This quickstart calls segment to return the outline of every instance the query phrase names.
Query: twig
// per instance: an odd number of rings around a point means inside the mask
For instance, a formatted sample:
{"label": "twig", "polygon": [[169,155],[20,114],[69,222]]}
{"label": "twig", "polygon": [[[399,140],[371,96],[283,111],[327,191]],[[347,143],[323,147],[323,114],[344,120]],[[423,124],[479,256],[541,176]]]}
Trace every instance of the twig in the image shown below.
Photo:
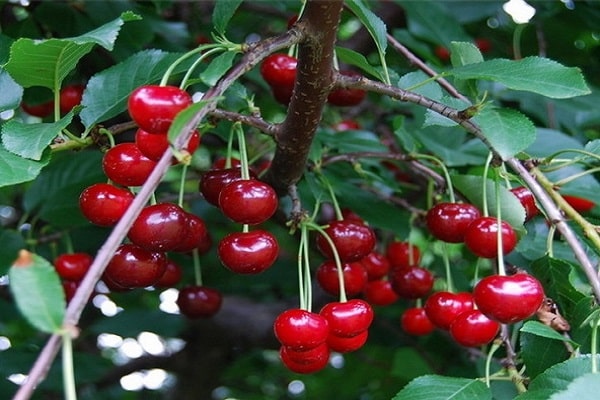
{"label": "twig", "polygon": [[215,109],[209,114],[213,117],[230,121],[235,122],[240,122],[246,125],[251,126],[258,129],[262,132],[270,136],[275,137],[277,130],[277,125],[270,123],[259,117],[255,116],[244,115],[239,113],[229,111],[220,109]]}

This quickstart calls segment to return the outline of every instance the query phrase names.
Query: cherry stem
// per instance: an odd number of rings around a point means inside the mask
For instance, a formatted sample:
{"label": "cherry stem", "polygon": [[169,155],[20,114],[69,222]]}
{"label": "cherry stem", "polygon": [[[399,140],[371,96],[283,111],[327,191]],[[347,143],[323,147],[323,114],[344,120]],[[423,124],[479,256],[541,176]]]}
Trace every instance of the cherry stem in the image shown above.
{"label": "cherry stem", "polygon": [[195,283],[198,287],[203,285],[202,272],[201,264],[199,255],[199,251],[196,247],[192,252],[193,263],[194,271]]}
{"label": "cherry stem", "polygon": [[495,179],[494,183],[496,200],[496,207],[497,229],[497,251],[498,255],[497,259],[498,269],[498,275],[506,275],[506,272],[504,264],[503,251],[502,229],[501,208],[501,203],[499,185],[498,179]]}
{"label": "cherry stem", "polygon": [[241,123],[237,122],[233,124],[232,129],[236,132],[238,140],[238,145],[240,154],[241,170],[241,177],[244,181],[250,179],[247,150],[246,145],[244,132]]}
{"label": "cherry stem", "polygon": [[325,238],[331,248],[336,267],[338,277],[340,292],[340,296],[339,298],[341,303],[347,302],[347,298],[346,294],[342,263],[337,250],[333,241],[331,238],[322,227],[315,224],[311,223],[311,227],[314,229]]}
{"label": "cherry stem", "polygon": [[299,292],[299,297],[300,309],[306,309],[307,305],[305,293],[304,272],[304,249],[306,246],[306,238],[305,233],[306,229],[304,225],[301,225],[300,243],[299,243],[297,259],[298,264],[297,265]]}
{"label": "cherry stem", "polygon": [[64,396],[65,400],[76,400],[77,398],[75,380],[74,372],[73,353],[71,333],[67,330],[61,335],[62,339],[62,364],[63,384]]}
{"label": "cherry stem", "polygon": [[490,165],[494,155],[490,152],[486,160],[484,167],[483,174],[482,197],[482,210],[483,216],[489,216],[489,211],[487,197],[487,181]]}
{"label": "cherry stem", "polygon": [[205,53],[200,56],[190,67],[186,72],[180,84],[180,89],[185,89],[186,86],[192,73],[200,63],[206,59],[206,58],[215,53],[222,51],[226,50],[225,49],[218,47],[220,48],[213,48],[209,50]]}
{"label": "cherry stem", "polygon": [[300,294],[301,308],[302,308],[310,312],[312,309],[312,290],[311,275],[309,257],[309,239],[308,230],[306,224],[301,224],[301,247],[299,250],[299,270]]}
{"label": "cherry stem", "polygon": [[111,148],[115,146],[115,141],[113,133],[109,130],[105,128],[103,128],[99,130],[99,133],[106,136],[107,137]]}
{"label": "cherry stem", "polygon": [[[442,257],[445,269],[447,291],[454,294],[455,289],[453,283],[452,275],[450,266],[450,262],[448,254],[448,246],[446,242],[442,242]],[[412,254],[412,252],[409,252],[409,258]]]}
{"label": "cherry stem", "polygon": [[491,366],[491,362],[493,358],[494,353],[501,347],[501,343],[494,341],[491,346],[486,358],[485,367],[485,383],[488,388],[490,387],[490,380],[491,372],[490,374]]}
{"label": "cherry stem", "polygon": [[329,181],[324,174],[320,175],[322,181],[327,188],[333,205],[334,211],[336,215],[336,219],[341,222],[344,218],[336,196],[332,186]]}
{"label": "cherry stem", "polygon": [[[205,44],[207,45],[202,45],[184,54],[172,63],[165,72],[159,84],[161,86],[166,86],[168,81],[174,70],[179,64],[194,55],[207,49],[211,48],[222,47],[222,44]],[[200,57],[201,59],[204,55]]]}
{"label": "cherry stem", "polygon": [[424,154],[418,154],[416,155],[411,155],[412,158],[417,159],[425,159],[433,162],[439,166],[442,171],[444,178],[446,182],[447,190],[450,202],[454,203],[456,200],[451,178],[448,170],[445,165],[441,160],[436,157],[430,155]]}
{"label": "cherry stem", "polygon": [[178,205],[183,208],[183,205],[185,193],[185,185],[187,172],[188,168],[188,164],[184,164],[182,170],[180,181],[178,197]]}
{"label": "cherry stem", "polygon": [[592,320],[591,344],[591,349],[590,349],[592,360],[592,373],[598,373],[597,342],[598,333],[598,329],[600,326],[600,312]]}
{"label": "cherry stem", "polygon": [[63,237],[62,237],[64,241],[66,252],[70,254],[74,253],[74,248],[72,240],[70,235],[68,231],[66,231],[65,233],[64,231]]}

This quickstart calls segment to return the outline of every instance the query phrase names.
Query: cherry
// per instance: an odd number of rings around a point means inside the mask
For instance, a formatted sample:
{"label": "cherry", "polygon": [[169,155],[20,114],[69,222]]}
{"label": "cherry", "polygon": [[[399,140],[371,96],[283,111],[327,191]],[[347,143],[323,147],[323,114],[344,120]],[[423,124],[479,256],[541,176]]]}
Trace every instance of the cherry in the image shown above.
{"label": "cherry", "polygon": [[[480,217],[470,224],[465,233],[464,242],[468,249],[476,255],[483,258],[496,258],[498,255],[497,241],[498,229],[498,220],[494,217]],[[502,250],[504,254],[508,254],[513,250],[517,242],[517,236],[510,224],[501,220]]]}
{"label": "cherry", "polygon": [[179,292],[176,302],[182,315],[193,319],[210,317],[217,313],[220,309],[222,304],[222,295],[220,291],[209,287],[196,285],[183,287]]}
{"label": "cherry", "polygon": [[510,190],[517,198],[520,202],[524,208],[526,214],[525,221],[528,221],[539,213],[536,203],[535,198],[532,193],[529,189],[523,186],[519,186],[511,189]]}
{"label": "cherry", "polygon": [[[169,148],[169,141],[166,133],[161,134],[149,133],[141,129],[137,129],[135,136],[135,142],[141,153],[148,158],[154,161],[158,162],[162,156]],[[200,135],[198,131],[195,131],[190,138],[183,150],[187,151],[189,154],[193,154],[200,144]],[[173,157],[172,165],[178,163],[177,159]]]}
{"label": "cherry", "polygon": [[[241,171],[239,167],[232,167],[234,168],[218,169],[211,169],[203,174],[199,184],[199,190],[203,195],[207,202],[215,206],[219,206],[219,196],[222,189],[231,182],[242,180],[241,175]],[[255,179],[256,175],[250,171],[250,175],[251,179]]]}
{"label": "cherry", "polygon": [[66,302],[69,303],[75,295],[76,292],[80,285],[80,281],[65,280],[61,280],[63,281],[61,282],[65,296]]}
{"label": "cherry", "polygon": [[[330,104],[338,106],[354,106],[360,104],[366,96],[366,92],[360,89],[346,88],[338,88],[340,89],[335,89],[328,94],[327,100]],[[357,72],[351,71],[340,71],[340,74],[347,76],[354,76],[358,77],[363,76]]]}
{"label": "cherry", "polygon": [[93,257],[87,253],[79,252],[77,253],[61,254],[53,262],[55,269],[60,277],[65,280],[77,281],[81,281],[84,277],[93,261]]}
{"label": "cherry", "polygon": [[54,107],[54,101],[48,101],[47,102],[36,104],[21,103],[21,107],[27,114],[41,118],[44,118],[52,114]]}
{"label": "cherry", "polygon": [[450,52],[446,47],[439,45],[434,48],[434,54],[442,61],[446,62],[450,60]]}
{"label": "cherry", "polygon": [[209,232],[203,219],[191,213],[186,213],[186,218],[187,232],[181,241],[173,250],[179,252],[189,252],[197,249],[201,254],[207,251],[212,244]]}
{"label": "cherry", "polygon": [[420,261],[420,249],[408,242],[398,241],[393,241],[388,244],[386,250],[386,256],[388,259],[392,268],[406,267],[418,264]]}
{"label": "cherry", "polygon": [[254,274],[262,272],[267,269],[274,263],[278,256],[279,248],[278,242],[272,234],[264,230],[254,230],[249,232],[237,232],[231,233],[224,237],[220,242],[217,249],[218,256],[222,264],[231,271],[242,274]]}
{"label": "cherry", "polygon": [[348,208],[342,208],[341,211],[343,219],[344,220],[352,221],[361,224],[365,225],[365,221],[356,213],[352,210]]}
{"label": "cherry", "polygon": [[237,223],[255,225],[266,221],[274,214],[278,206],[278,199],[275,191],[269,184],[253,179],[233,181],[222,188],[219,197],[219,206],[225,216]]}
{"label": "cherry", "polygon": [[335,335],[329,335],[327,342],[327,346],[332,350],[341,353],[345,353],[355,351],[362,347],[366,343],[368,336],[368,330],[365,330],[352,337],[339,336]]}
{"label": "cherry", "polygon": [[492,50],[492,44],[489,39],[483,38],[475,38],[474,42],[476,46],[482,53],[486,53]]}
{"label": "cherry", "polygon": [[[362,292],[367,282],[367,273],[364,267],[357,261],[352,263],[343,263],[342,267],[345,290],[346,295],[350,297],[358,294]],[[326,292],[335,296],[340,295],[340,289],[338,273],[335,261],[331,260],[326,260],[317,268],[316,275],[317,280],[321,288]]]}
{"label": "cherry", "polygon": [[131,288],[151,286],[158,281],[165,272],[167,260],[164,253],[149,251],[141,247],[134,244],[127,243],[121,245],[116,251],[107,266],[104,275],[105,280],[109,281],[122,288]]}
{"label": "cherry", "polygon": [[102,166],[105,173],[109,179],[118,184],[125,186],[142,186],[156,165],[156,162],[145,157],[134,143],[127,142],[118,144],[111,148],[105,153],[102,162]]}
{"label": "cherry", "polygon": [[452,338],[458,343],[464,346],[471,347],[478,347],[489,343],[494,340],[500,329],[500,324],[484,315],[480,310],[472,310],[463,313],[456,317],[449,330]]}
{"label": "cherry", "polygon": [[396,302],[400,298],[397,294],[393,289],[389,280],[385,279],[378,280],[372,280],[367,282],[363,290],[363,294],[366,301],[370,303],[371,305],[384,306],[390,305]]}
{"label": "cherry", "polygon": [[186,91],[174,86],[145,85],[139,87],[132,92],[128,99],[128,109],[129,113],[132,118],[140,128],[150,133],[163,133],[168,132],[170,125],[178,113],[189,106],[193,103],[192,98]]}
{"label": "cherry", "polygon": [[414,307],[406,309],[401,317],[400,321],[402,329],[408,334],[416,336],[422,336],[427,335],[434,331],[435,327],[427,315],[424,308],[420,307]]}
{"label": "cherry", "polygon": [[345,337],[353,337],[367,330],[372,322],[374,315],[372,307],[365,301],[361,299],[351,299],[345,302],[332,302],[325,304],[319,313],[328,321],[330,335]]}
{"label": "cherry", "polygon": [[166,263],[165,271],[159,279],[154,285],[155,287],[166,288],[173,287],[180,282],[183,274],[182,268],[179,264],[172,260],[168,259]]}
{"label": "cherry", "polygon": [[[373,251],[376,243],[376,238],[374,232],[369,226],[350,220],[338,220],[330,222],[324,230],[331,239],[337,251],[340,258],[343,262],[349,262],[358,261]],[[324,256],[331,259],[333,258],[333,252],[329,243],[323,235],[319,234],[317,237],[317,247]]]}
{"label": "cherry", "polygon": [[188,214],[180,207],[171,203],[160,203],[144,207],[129,230],[128,237],[133,243],[150,251],[158,251],[162,252],[171,251],[177,248],[184,240],[188,232],[187,224],[188,222]]}
{"label": "cherry", "polygon": [[76,106],[80,104],[82,99],[83,93],[85,86],[80,84],[75,84],[66,86],[62,89],[61,89],[59,97],[60,101],[60,110],[63,115],[69,112]]}
{"label": "cherry", "polygon": [[408,299],[415,299],[423,297],[429,293],[433,287],[434,278],[430,271],[424,268],[417,266],[409,266],[411,267],[399,268],[393,268],[390,272],[390,276],[389,278],[393,289],[401,298]]}
{"label": "cherry", "polygon": [[433,293],[433,294],[427,298],[423,307],[429,320],[437,327],[441,329],[448,330],[456,317],[464,312],[472,310],[474,304],[472,295],[466,292],[454,293],[443,291]]}
{"label": "cherry", "polygon": [[291,99],[293,94],[294,86],[292,85],[280,85],[278,86],[272,86],[271,88],[273,96],[277,102],[284,105],[288,105]]}
{"label": "cherry", "polygon": [[261,64],[260,69],[261,77],[272,87],[293,87],[296,76],[297,64],[297,59],[291,56],[284,54],[275,53],[266,57]]}
{"label": "cherry", "polygon": [[346,119],[348,120],[343,120],[333,125],[332,128],[336,131],[341,132],[349,130],[357,130],[361,129],[360,123],[359,125],[358,121]]}
{"label": "cherry", "polygon": [[288,309],[278,315],[275,320],[273,326],[274,332],[276,337],[281,344],[286,347],[298,351],[304,351],[315,348],[324,343],[329,333],[328,322],[322,315],[302,309]]}
{"label": "cherry", "polygon": [[330,350],[327,344],[323,343],[322,344],[312,349],[304,351],[298,351],[285,346],[281,346],[280,351],[280,357],[284,365],[293,372],[304,374],[313,373],[323,369],[328,363],[330,354]]}
{"label": "cherry", "polygon": [[390,268],[390,262],[386,256],[376,251],[373,251],[367,255],[360,260],[360,262],[363,266],[367,272],[368,280],[378,280],[388,275]]}
{"label": "cherry", "polygon": [[436,238],[443,241],[451,243],[458,243],[463,242],[465,232],[469,225],[475,220],[481,217],[480,211],[473,204],[459,203],[438,203],[426,213],[426,225],[431,234]]}
{"label": "cherry", "polygon": [[232,157],[229,158],[230,167],[227,167],[227,162],[228,158],[226,157],[217,157],[219,158],[215,159],[212,165],[212,169],[238,168],[242,167],[241,166],[241,162],[238,158]]}
{"label": "cherry", "polygon": [[534,277],[525,273],[518,273],[510,276],[492,275],[484,278],[479,281],[474,288],[473,293],[474,300],[477,307],[480,311],[488,317],[499,322],[508,324],[520,321],[530,317],[537,311],[542,303],[545,296],[543,288],[540,282]]}
{"label": "cherry", "polygon": [[563,194],[562,196],[569,205],[578,212],[587,212],[593,209],[596,204],[592,201],[582,197],[571,195]]}
{"label": "cherry", "polygon": [[112,226],[116,224],[127,210],[134,199],[134,194],[127,189],[104,183],[98,183],[90,186],[83,190],[79,198],[79,206],[84,216],[91,222],[97,225],[104,226]]}

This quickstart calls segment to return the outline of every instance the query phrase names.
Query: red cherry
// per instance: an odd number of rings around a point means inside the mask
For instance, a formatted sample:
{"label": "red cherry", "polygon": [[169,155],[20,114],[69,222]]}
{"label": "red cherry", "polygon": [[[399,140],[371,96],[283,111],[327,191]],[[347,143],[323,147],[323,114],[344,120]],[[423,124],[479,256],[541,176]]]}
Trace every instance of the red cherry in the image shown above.
{"label": "red cherry", "polygon": [[416,307],[405,310],[400,319],[402,329],[408,334],[416,336],[422,336],[427,335],[434,331],[435,325],[430,321],[423,307]]}
{"label": "red cherry", "polygon": [[293,16],[289,17],[287,24],[287,28],[288,30],[292,28],[295,23],[296,23],[298,19],[298,15],[297,14],[295,15],[291,15]]}
{"label": "red cherry", "polygon": [[352,130],[357,130],[362,129],[360,125],[357,121],[353,120],[342,120],[331,127],[336,131],[343,132],[343,131]]}
{"label": "red cherry", "polygon": [[409,266],[411,267],[399,268],[394,268],[391,270],[389,278],[393,289],[401,298],[408,299],[416,299],[426,296],[431,290],[433,288],[434,278],[430,271],[418,266]]}
{"label": "red cherry", "polygon": [[90,186],[83,190],[79,199],[79,206],[84,216],[91,222],[97,225],[104,226],[112,226],[116,224],[127,210],[135,196],[129,190],[104,183],[98,183]]}
{"label": "red cherry", "polygon": [[221,170],[219,169],[234,168],[239,169],[241,166],[241,162],[238,158],[230,157],[229,160],[230,166],[226,167],[228,158],[226,157],[219,157],[214,161],[212,165],[212,169],[216,169]]}
{"label": "red cherry", "polygon": [[396,302],[399,298],[397,294],[393,289],[389,280],[379,279],[381,280],[372,280],[367,282],[363,290],[364,298],[368,302],[372,305],[383,306],[387,306],[392,304]]}
{"label": "red cherry", "polygon": [[417,265],[420,261],[420,249],[408,242],[398,241],[392,241],[387,245],[386,252],[386,256],[388,259],[392,268],[409,267],[407,266]]}
{"label": "red cherry", "polygon": [[315,348],[326,341],[329,331],[327,320],[319,314],[302,309],[288,309],[277,316],[274,322],[273,327],[275,335],[279,342],[285,347],[299,351],[303,351]]}
{"label": "red cherry", "polygon": [[269,219],[276,212],[278,205],[278,199],[275,191],[269,184],[253,179],[241,180],[232,182],[223,187],[219,196],[219,206],[225,216],[238,223],[254,225],[262,223]]}
{"label": "red cherry", "polygon": [[[328,94],[327,100],[330,104],[338,106],[354,106],[360,104],[366,96],[366,92],[360,89],[344,88],[338,88],[340,89],[335,89]],[[358,77],[363,76],[357,72],[351,71],[340,71],[341,74],[347,76],[354,76]]]}
{"label": "red cherry", "polygon": [[134,244],[122,244],[119,248],[118,248],[108,264],[104,274],[104,278],[122,288],[131,288],[151,286],[158,281],[165,271],[166,267],[166,257],[164,253],[148,251]]}
{"label": "red cherry", "polygon": [[339,336],[333,335],[329,335],[327,342],[328,347],[332,350],[341,353],[345,353],[355,351],[362,347],[366,343],[368,336],[368,330],[365,330],[352,337]]}
{"label": "red cherry", "polygon": [[280,352],[280,357],[284,365],[291,371],[296,373],[307,374],[317,372],[325,368],[329,360],[330,352],[328,345],[324,343],[317,347],[306,351],[298,351],[281,345]]}
{"label": "red cherry", "polygon": [[528,221],[539,213],[536,203],[535,198],[532,193],[529,189],[523,186],[519,186],[511,189],[510,191],[515,195],[520,202],[524,208],[526,214],[525,221]]}
{"label": "red cherry", "polygon": [[446,62],[450,60],[451,54],[450,56],[450,52],[446,47],[440,46],[436,46],[434,49],[434,54],[442,61]]}
{"label": "red cherry", "polygon": [[464,346],[471,347],[478,347],[492,342],[498,333],[501,325],[482,314],[480,310],[472,310],[459,314],[450,327],[450,335],[456,342]]}
{"label": "red cherry", "polygon": [[473,309],[473,296],[468,292],[454,293],[441,291],[432,294],[425,302],[424,307],[423,307],[430,321],[437,327],[441,329],[448,330],[456,317],[464,312],[469,311]]}
{"label": "red cherry", "polygon": [[65,86],[60,92],[60,110],[63,115],[69,112],[76,106],[80,104],[82,99],[83,92],[86,86],[79,84]]}
{"label": "red cherry", "polygon": [[294,86],[292,85],[280,85],[278,86],[272,86],[271,88],[273,96],[278,103],[282,104],[287,106],[291,100],[293,94]]}
{"label": "red cherry", "polygon": [[54,107],[54,101],[48,101],[43,103],[37,104],[33,104],[21,103],[21,107],[27,114],[41,118],[44,118],[52,114]]}
{"label": "red cherry", "polygon": [[345,337],[352,337],[357,335],[368,329],[373,319],[374,315],[373,309],[366,301],[359,299],[351,299],[345,302],[332,302],[328,303],[320,310],[319,314],[323,316],[328,322],[330,335]]}
{"label": "red cherry", "polygon": [[[355,262],[353,263],[343,263],[342,267],[345,290],[346,295],[350,297],[357,295],[362,292],[367,282],[367,273],[362,264]],[[331,260],[326,260],[317,268],[316,275],[317,280],[321,288],[328,293],[335,296],[339,296],[340,289],[338,273],[335,261]]]}
{"label": "red cherry", "polygon": [[530,317],[537,311],[542,303],[545,296],[543,288],[540,282],[534,277],[525,273],[519,273],[510,276],[492,275],[484,278],[478,282],[473,291],[473,295],[476,306],[480,311],[488,317],[499,322],[508,324],[520,321]]}
{"label": "red cherry", "polygon": [[105,173],[109,179],[118,184],[125,186],[141,186],[146,180],[156,166],[156,162],[151,160],[144,156],[136,145],[128,142],[118,144],[107,151],[104,155],[102,162],[102,166]]}
{"label": "red cherry", "polygon": [[[141,129],[137,129],[135,136],[135,142],[141,153],[148,158],[154,161],[158,162],[162,156],[169,148],[169,141],[166,133],[159,134],[153,133],[149,133]],[[189,154],[193,154],[200,144],[200,135],[198,131],[195,131],[190,138],[186,147],[182,150],[186,150]],[[172,165],[178,163],[177,159],[173,157]]]}
{"label": "red cherry", "polygon": [[166,263],[165,271],[159,279],[154,285],[155,287],[166,288],[173,287],[180,282],[182,277],[183,273],[181,266],[172,260],[168,259]]}
{"label": "red cherry", "polygon": [[80,281],[62,280],[61,284],[62,284],[64,295],[65,293],[65,299],[67,303],[69,303],[75,295],[76,292],[80,285]]}
{"label": "red cherry", "polygon": [[342,208],[341,211],[343,219],[343,220],[352,221],[359,224],[366,224],[364,220],[356,213],[350,209],[348,208]]}
{"label": "red cherry", "polygon": [[378,280],[388,275],[390,268],[390,262],[386,256],[376,251],[373,251],[359,261],[367,271],[367,275],[369,280]]}
{"label": "red cherry", "polygon": [[191,213],[186,213],[186,220],[187,232],[181,241],[173,250],[177,252],[189,252],[197,249],[201,254],[207,251],[212,244],[209,232],[203,219]]}
{"label": "red cherry", "polygon": [[[199,190],[203,195],[207,202],[215,206],[219,206],[219,198],[221,190],[231,182],[242,180],[241,175],[241,171],[239,167],[233,167],[235,168],[219,169],[211,169],[203,174],[199,184]],[[255,179],[256,175],[252,172],[250,172],[251,179]]]}
{"label": "red cherry", "polygon": [[189,106],[193,103],[192,98],[186,91],[174,86],[145,85],[137,88],[131,94],[128,99],[128,107],[129,113],[132,118],[140,128],[150,133],[163,133],[168,132],[170,125],[178,113]]}
{"label": "red cherry", "polygon": [[[376,237],[374,232],[369,226],[350,220],[338,220],[328,223],[330,224],[324,229],[333,242],[340,258],[344,262],[350,262],[357,261],[368,255],[374,249],[376,242]],[[319,234],[317,237],[317,247],[324,256],[333,260],[333,252],[329,243],[323,235]]]}
{"label": "red cherry", "polygon": [[563,194],[562,196],[569,205],[578,212],[587,212],[593,209],[596,204],[592,201],[578,196]]}
{"label": "red cherry", "polygon": [[134,243],[150,251],[164,252],[176,249],[184,240],[188,232],[187,224],[188,220],[188,214],[180,207],[171,203],[159,203],[153,205],[147,206],[142,210],[132,225],[128,234],[128,238]]}
{"label": "red cherry", "polygon": [[489,39],[483,38],[476,38],[474,41],[476,46],[481,52],[482,53],[486,53],[492,50],[492,44]]}
{"label": "red cherry", "polygon": [[248,232],[237,232],[231,233],[224,237],[220,242],[217,249],[217,253],[220,260],[225,267],[234,272],[242,274],[254,274],[262,272],[267,269],[274,263],[278,256],[279,250],[279,246],[277,241],[273,235],[267,231],[261,230],[255,230]]}
{"label": "red cherry", "polygon": [[193,286],[186,286],[179,291],[176,302],[182,315],[193,319],[210,317],[217,313],[220,309],[222,304],[222,296],[219,290],[204,286],[191,285]]}
{"label": "red cherry", "polygon": [[[470,224],[465,233],[464,242],[468,249],[476,255],[483,258],[496,258],[498,255],[497,241],[498,229],[498,222],[496,217],[480,217]],[[501,220],[502,250],[504,254],[508,254],[514,249],[517,243],[517,236],[510,224]]]}
{"label": "red cherry", "polygon": [[436,238],[443,241],[451,243],[458,243],[463,242],[465,232],[469,225],[475,220],[481,217],[480,211],[473,204],[459,203],[438,203],[428,211],[426,217],[426,225],[431,234]]}
{"label": "red cherry", "polygon": [[59,276],[64,280],[81,281],[84,277],[93,261],[93,257],[86,253],[79,252],[79,253],[60,254],[54,261],[54,266]]}
{"label": "red cherry", "polygon": [[275,53],[266,57],[261,64],[260,69],[261,77],[272,87],[293,87],[296,76],[297,63],[297,59],[288,55]]}

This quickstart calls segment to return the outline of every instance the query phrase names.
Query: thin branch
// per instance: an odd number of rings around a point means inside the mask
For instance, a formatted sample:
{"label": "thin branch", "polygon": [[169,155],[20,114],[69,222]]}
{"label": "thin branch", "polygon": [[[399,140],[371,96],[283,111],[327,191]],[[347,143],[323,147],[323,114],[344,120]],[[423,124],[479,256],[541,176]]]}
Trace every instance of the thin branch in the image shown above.
{"label": "thin branch", "polygon": [[240,122],[246,125],[256,128],[267,135],[274,137],[278,130],[277,125],[268,122],[258,116],[251,116],[225,110],[219,109],[215,109],[209,114],[213,117],[230,121],[235,122]]}

